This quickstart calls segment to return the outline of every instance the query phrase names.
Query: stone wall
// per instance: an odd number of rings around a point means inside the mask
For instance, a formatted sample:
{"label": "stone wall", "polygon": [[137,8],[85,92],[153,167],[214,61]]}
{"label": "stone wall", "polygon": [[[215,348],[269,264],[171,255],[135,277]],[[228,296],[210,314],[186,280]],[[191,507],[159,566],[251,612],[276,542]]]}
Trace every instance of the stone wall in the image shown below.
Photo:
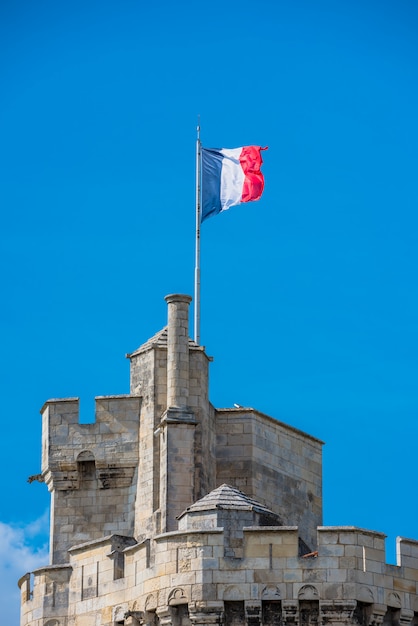
{"label": "stone wall", "polygon": [[166,407],[167,389],[167,375],[166,338],[160,343],[160,336],[152,339],[140,349],[130,355],[130,392],[140,394],[142,398],[139,437],[139,459],[134,536],[140,539],[159,531],[160,527],[159,511],[160,503],[160,439],[155,434],[162,414]]}
{"label": "stone wall", "polygon": [[[116,623],[134,624],[156,623],[177,625],[180,613],[172,607],[187,605],[182,613],[194,624],[216,623],[220,624],[239,623],[256,625],[271,623],[305,626],[309,624],[414,625],[418,616],[418,541],[400,539],[398,543],[399,562],[397,566],[387,565],[384,559],[384,534],[348,527],[322,527],[318,529],[318,551],[307,557],[298,556],[298,530],[292,527],[249,527],[244,530],[244,556],[240,559],[225,558],[223,530],[218,528],[197,532],[176,532],[160,535],[153,542],[136,543],[133,539],[113,536],[70,550],[70,566],[37,569],[33,590],[28,590],[29,578],[24,576],[20,581],[23,611],[22,625],[44,626],[48,619],[57,619],[57,626],[112,626]],[[225,619],[229,615],[236,615],[237,622]]]}
{"label": "stone wall", "polygon": [[279,515],[284,524],[298,525],[302,540],[313,550],[316,545],[316,527],[322,524],[322,445],[321,441],[255,410],[242,408],[243,409],[217,409],[216,414],[217,448],[217,483],[226,483],[231,484],[262,503]]}
{"label": "stone wall", "polygon": [[134,514],[136,474],[138,462],[138,433],[141,398],[129,396],[96,397],[96,421],[90,424],[79,424],[79,399],[49,400],[42,409],[43,436],[42,470],[44,479],[51,493],[51,564],[64,563],[68,561],[67,549],[73,545],[116,532],[126,535],[132,535],[134,530]]}

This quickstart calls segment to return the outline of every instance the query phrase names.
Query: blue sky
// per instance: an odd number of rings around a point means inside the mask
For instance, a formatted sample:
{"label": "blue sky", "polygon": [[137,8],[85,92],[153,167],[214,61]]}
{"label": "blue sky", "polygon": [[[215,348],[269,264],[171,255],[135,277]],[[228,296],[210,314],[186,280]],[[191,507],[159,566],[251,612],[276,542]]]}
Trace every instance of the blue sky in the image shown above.
{"label": "blue sky", "polygon": [[92,420],[95,395],[128,393],[128,362],[124,357],[166,324],[166,293],[193,293],[194,257],[195,139],[197,116],[201,115],[202,141],[205,147],[270,146],[263,155],[266,186],[262,199],[206,221],[202,228],[202,343],[215,360],[211,366],[211,398],[215,406],[249,405],[324,440],[324,524],[355,525],[386,532],[388,561],[394,562],[395,535],[418,538],[416,449],[418,400],[417,188],[418,144],[418,4],[412,0],[293,1],[144,3],[137,0],[65,2],[3,0],[0,6],[0,174],[2,301],[0,312],[3,433],[0,443],[5,477],[2,484],[0,577],[11,582],[6,592],[10,626],[18,625],[18,602],[14,580],[37,563],[45,563],[46,519],[49,497],[45,486],[25,480],[40,471],[41,429],[39,410],[47,398],[80,396],[82,421]]}

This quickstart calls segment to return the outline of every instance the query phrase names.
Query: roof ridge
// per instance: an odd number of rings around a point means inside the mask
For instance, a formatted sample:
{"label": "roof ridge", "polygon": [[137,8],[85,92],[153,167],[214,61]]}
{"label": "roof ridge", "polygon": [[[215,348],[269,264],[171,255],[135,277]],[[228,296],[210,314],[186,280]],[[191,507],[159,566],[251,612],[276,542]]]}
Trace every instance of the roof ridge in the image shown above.
{"label": "roof ridge", "polygon": [[[126,355],[127,358],[131,358],[140,354],[154,347],[167,348],[168,332],[168,327],[167,325],[156,333],[144,343],[138,347],[135,351]],[[199,348],[199,346],[194,340],[189,337],[189,348]]]}

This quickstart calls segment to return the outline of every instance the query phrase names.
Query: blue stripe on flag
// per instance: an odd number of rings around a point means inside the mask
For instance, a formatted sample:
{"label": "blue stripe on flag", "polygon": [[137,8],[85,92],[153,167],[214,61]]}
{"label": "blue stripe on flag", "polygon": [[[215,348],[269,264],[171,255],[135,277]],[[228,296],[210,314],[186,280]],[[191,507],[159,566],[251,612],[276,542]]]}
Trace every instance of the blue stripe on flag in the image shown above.
{"label": "blue stripe on flag", "polygon": [[221,184],[221,175],[223,156],[218,149],[208,149],[202,148],[202,203],[201,220],[202,222],[209,217],[217,215],[221,210],[220,190]]}

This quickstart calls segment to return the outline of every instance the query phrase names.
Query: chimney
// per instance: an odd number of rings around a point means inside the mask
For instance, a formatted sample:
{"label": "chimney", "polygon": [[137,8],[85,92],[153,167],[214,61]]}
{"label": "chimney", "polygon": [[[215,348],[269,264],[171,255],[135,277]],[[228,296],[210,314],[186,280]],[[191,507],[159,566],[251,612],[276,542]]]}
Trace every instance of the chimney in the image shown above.
{"label": "chimney", "polygon": [[195,501],[195,431],[197,424],[195,417],[188,407],[189,395],[189,352],[188,311],[191,297],[187,295],[173,294],[165,297],[168,304],[167,376],[167,408],[161,419],[159,430],[160,442],[160,533],[177,530],[177,516]]}
{"label": "chimney", "polygon": [[167,409],[174,408],[186,410],[188,404],[189,392],[189,324],[188,316],[189,306],[192,299],[189,295],[176,294],[166,295],[165,299],[168,304],[168,337],[167,360]]}

